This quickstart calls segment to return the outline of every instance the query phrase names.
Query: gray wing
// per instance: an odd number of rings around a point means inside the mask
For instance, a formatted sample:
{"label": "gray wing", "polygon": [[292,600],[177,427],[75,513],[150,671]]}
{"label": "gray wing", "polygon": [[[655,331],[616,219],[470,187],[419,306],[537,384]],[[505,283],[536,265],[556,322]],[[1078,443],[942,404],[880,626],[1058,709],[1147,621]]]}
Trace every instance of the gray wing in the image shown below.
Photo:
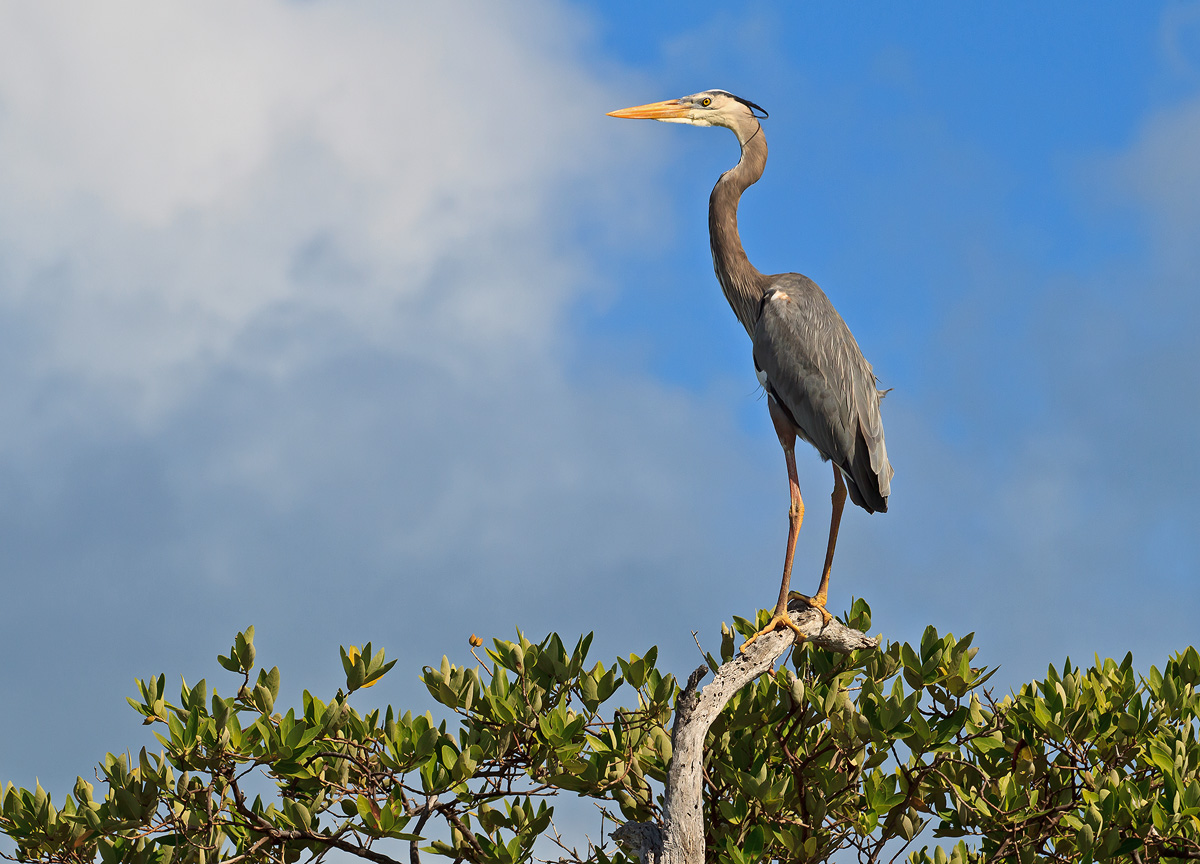
{"label": "gray wing", "polygon": [[753,334],[754,360],[770,396],[791,415],[798,434],[842,470],[852,501],[870,512],[886,511],[892,472],[887,456],[879,406],[882,395],[870,364],[865,360],[852,334],[821,289],[807,277],[787,273],[776,278],[764,296]]}

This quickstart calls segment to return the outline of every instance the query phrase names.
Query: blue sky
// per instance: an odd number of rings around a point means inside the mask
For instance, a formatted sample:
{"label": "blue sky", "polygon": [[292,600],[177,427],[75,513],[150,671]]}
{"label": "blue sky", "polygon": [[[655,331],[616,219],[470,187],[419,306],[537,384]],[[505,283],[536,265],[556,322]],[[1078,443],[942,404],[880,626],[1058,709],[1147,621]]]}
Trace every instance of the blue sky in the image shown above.
{"label": "blue sky", "polygon": [[[721,86],[767,107],[768,171],[742,202],[741,234],[761,271],[802,271],[825,287],[890,393],[883,411],[895,476],[889,514],[847,511],[832,582],[831,607],[865,596],[885,637],[914,640],[926,625],[977,636],[982,662],[1001,665],[1006,686],[1043,672],[1047,663],[1132,651],[1143,668],[1192,643],[1200,609],[1195,388],[1200,317],[1200,4],[832,4],[694,4],[648,11],[641,4],[540,2],[512,8],[266,2],[185,7],[0,5],[0,624],[10,658],[0,671],[0,779],[64,792],[107,751],[147,742],[124,700],[135,678],[165,672],[227,688],[212,659],[253,622],[262,661],[283,667],[285,695],[338,686],[337,645],[373,641],[401,661],[372,697],[423,710],[420,665],[466,656],[466,636],[595,632],[598,659],[659,644],[664,665],[682,675],[698,663],[691,632],[715,646],[721,622],[773,601],[786,534],[787,478],[741,331],[711,275],[705,210],[712,183],[738,156],[728,132],[606,118],[612,109]],[[797,451],[808,514],[797,553],[796,588],[815,586],[828,518],[829,467]]]}

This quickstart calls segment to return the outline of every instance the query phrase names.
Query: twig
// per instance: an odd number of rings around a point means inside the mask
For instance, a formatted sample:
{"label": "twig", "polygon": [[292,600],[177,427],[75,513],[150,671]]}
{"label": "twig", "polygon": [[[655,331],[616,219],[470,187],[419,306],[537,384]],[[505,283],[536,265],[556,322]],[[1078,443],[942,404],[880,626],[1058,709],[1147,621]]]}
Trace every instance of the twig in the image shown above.
{"label": "twig", "polygon": [[458,829],[468,843],[481,861],[485,856],[483,850],[471,829],[465,825],[453,809],[453,805],[449,804],[436,808],[454,827]]}

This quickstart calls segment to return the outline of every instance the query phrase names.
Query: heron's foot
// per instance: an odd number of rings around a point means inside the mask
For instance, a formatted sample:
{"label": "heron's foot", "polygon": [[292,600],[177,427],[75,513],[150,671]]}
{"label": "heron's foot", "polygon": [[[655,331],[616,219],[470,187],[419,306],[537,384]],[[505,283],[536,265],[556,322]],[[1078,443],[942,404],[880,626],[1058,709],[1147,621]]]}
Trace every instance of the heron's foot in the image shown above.
{"label": "heron's foot", "polygon": [[744,653],[751,644],[761,636],[779,629],[788,628],[795,632],[797,644],[807,638],[795,622],[791,618],[786,609],[781,612],[777,609],[769,622],[762,628],[749,637],[740,648],[740,652]]}
{"label": "heron's foot", "polygon": [[827,597],[821,594],[814,597],[810,597],[799,592],[791,591],[789,594],[789,602],[794,599],[802,602],[812,608],[816,609],[821,613],[823,620],[823,625],[829,624],[833,617],[826,609],[826,603]]}

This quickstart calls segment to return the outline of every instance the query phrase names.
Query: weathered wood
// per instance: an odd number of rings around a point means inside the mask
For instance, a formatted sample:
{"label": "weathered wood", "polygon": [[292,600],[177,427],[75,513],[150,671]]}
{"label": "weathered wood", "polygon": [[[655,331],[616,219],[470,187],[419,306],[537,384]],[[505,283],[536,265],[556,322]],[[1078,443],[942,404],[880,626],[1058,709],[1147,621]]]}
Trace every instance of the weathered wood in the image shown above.
{"label": "weathered wood", "polygon": [[[640,857],[643,864],[701,864],[705,861],[703,809],[703,765],[705,737],[713,722],[736,692],[772,667],[797,638],[791,630],[786,628],[763,636],[718,669],[713,681],[697,693],[697,686],[709,669],[703,665],[692,673],[678,699],[672,735],[673,753],[665,789],[662,827],[648,823],[627,823],[613,832],[613,838]],[[819,611],[794,600],[789,610],[794,622],[814,645],[840,653],[879,646],[879,641],[834,620],[824,625]]]}

